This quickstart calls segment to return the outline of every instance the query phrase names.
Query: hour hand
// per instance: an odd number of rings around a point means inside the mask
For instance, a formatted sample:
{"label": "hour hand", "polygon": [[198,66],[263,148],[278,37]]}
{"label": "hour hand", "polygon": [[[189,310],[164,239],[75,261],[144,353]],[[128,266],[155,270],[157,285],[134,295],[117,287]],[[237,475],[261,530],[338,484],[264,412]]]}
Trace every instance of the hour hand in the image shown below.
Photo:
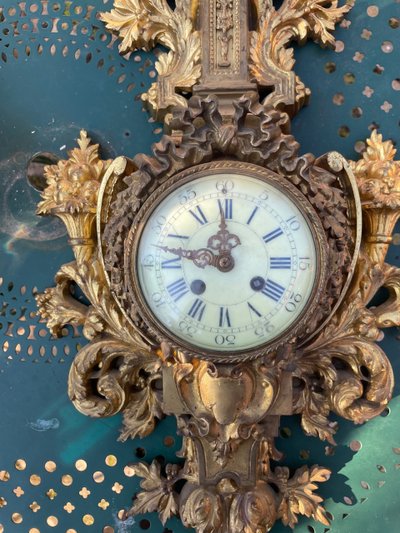
{"label": "hour hand", "polygon": [[169,248],[168,246],[164,246],[154,245],[157,247],[166,252],[168,252],[183,258],[191,260],[195,263],[194,264],[200,268],[204,268],[208,265],[214,265],[216,257],[209,249],[204,248],[197,250],[189,250],[181,248]]}

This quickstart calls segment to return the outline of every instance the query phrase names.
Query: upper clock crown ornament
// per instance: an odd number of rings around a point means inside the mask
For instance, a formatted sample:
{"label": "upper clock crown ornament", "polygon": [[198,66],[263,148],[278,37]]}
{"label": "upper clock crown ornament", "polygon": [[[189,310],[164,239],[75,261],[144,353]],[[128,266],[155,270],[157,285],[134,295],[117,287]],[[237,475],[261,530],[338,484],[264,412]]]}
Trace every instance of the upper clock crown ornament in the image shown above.
{"label": "upper clock crown ornament", "polygon": [[187,106],[186,94],[192,92],[205,96],[212,93],[218,94],[221,104],[227,114],[233,112],[229,102],[247,92],[268,92],[263,103],[284,109],[293,115],[306,103],[310,93],[293,70],[295,63],[291,41],[303,43],[310,37],[322,46],[335,46],[335,40],[331,32],[352,6],[351,0],[339,8],[337,0],[284,0],[279,8],[275,8],[271,0],[177,0],[175,9],[171,8],[166,0],[115,0],[113,9],[108,13],[103,13],[101,17],[109,29],[117,33],[122,40],[120,47],[121,53],[128,53],[138,49],[149,50],[157,44],[165,46],[170,51],[159,54],[156,64],[158,79],[142,97],[157,119],[164,119],[174,105]]}

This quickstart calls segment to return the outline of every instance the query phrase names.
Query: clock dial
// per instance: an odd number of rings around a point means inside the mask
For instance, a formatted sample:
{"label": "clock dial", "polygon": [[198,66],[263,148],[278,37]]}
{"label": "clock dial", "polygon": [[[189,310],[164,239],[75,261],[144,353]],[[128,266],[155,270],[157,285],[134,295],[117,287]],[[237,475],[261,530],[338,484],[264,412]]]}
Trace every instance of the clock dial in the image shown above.
{"label": "clock dial", "polygon": [[169,334],[193,346],[212,352],[233,352],[253,349],[274,340],[294,324],[305,309],[315,286],[319,259],[314,234],[305,214],[292,197],[271,182],[250,175],[225,172],[205,175],[177,187],[161,199],[147,218],[139,240],[136,257],[136,273],[142,297],[152,316]]}

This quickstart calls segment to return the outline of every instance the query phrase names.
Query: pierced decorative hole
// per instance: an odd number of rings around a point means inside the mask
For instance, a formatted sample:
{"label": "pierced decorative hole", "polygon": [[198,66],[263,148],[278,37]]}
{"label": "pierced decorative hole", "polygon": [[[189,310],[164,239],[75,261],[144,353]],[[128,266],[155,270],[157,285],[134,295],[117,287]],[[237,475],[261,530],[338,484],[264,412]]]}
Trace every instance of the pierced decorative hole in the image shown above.
{"label": "pierced decorative hole", "polygon": [[27,179],[30,185],[37,191],[42,192],[46,187],[46,180],[44,176],[44,167],[49,165],[53,165],[58,163],[59,159],[55,154],[48,152],[38,152],[32,156],[28,162],[27,167]]}
{"label": "pierced decorative hole", "polygon": [[366,490],[370,490],[371,488],[369,484],[365,481],[361,481],[360,484],[362,488]]}
{"label": "pierced decorative hole", "polygon": [[345,496],[343,499],[344,503],[348,505],[353,505],[353,500],[349,497]]}
{"label": "pierced decorative hole", "polygon": [[145,519],[142,519],[139,523],[140,528],[144,530],[148,530],[149,529],[151,525],[149,520]]}
{"label": "pierced decorative hole", "polygon": [[378,64],[374,67],[373,72],[379,75],[383,73],[385,69],[384,68],[384,67],[379,64]]}
{"label": "pierced decorative hole", "polygon": [[82,517],[82,521],[85,525],[89,526],[94,524],[95,521],[93,516],[89,514],[87,514]]}
{"label": "pierced decorative hole", "polygon": [[382,412],[380,416],[382,417],[386,417],[390,415],[391,411],[389,407],[386,407]]}
{"label": "pierced decorative hole", "polygon": [[369,5],[367,9],[367,15],[372,18],[377,17],[379,14],[379,7],[375,5]]}
{"label": "pierced decorative hole", "polygon": [[114,455],[108,455],[105,460],[105,464],[110,467],[114,467],[116,466],[118,461],[116,456]]}
{"label": "pierced decorative hole", "polygon": [[400,18],[394,17],[393,17],[389,19],[389,25],[392,29],[396,29],[400,27]]}
{"label": "pierced decorative hole", "polygon": [[13,513],[11,517],[12,522],[16,523],[14,524],[19,524],[23,522],[23,516],[19,513]]}
{"label": "pierced decorative hole", "polygon": [[392,53],[394,48],[393,45],[394,44],[390,41],[384,41],[381,46],[381,50],[385,53]]}
{"label": "pierced decorative hole", "polygon": [[336,93],[335,95],[334,93],[332,100],[335,105],[343,105],[344,101],[344,94],[342,93]]}
{"label": "pierced decorative hole", "polygon": [[347,138],[349,136],[350,132],[350,128],[347,126],[341,126],[338,131],[339,136],[343,138]]}
{"label": "pierced decorative hole", "polygon": [[78,459],[75,463],[75,466],[76,470],[82,472],[86,470],[87,469],[87,465],[86,461],[82,459]]}
{"label": "pierced decorative hole", "polygon": [[16,470],[21,471],[25,470],[27,465],[25,460],[23,459],[18,459],[15,463],[14,465]]}
{"label": "pierced decorative hole", "polygon": [[51,527],[56,527],[58,525],[58,521],[57,517],[53,516],[49,516],[46,521],[50,528]]}
{"label": "pierced decorative hole", "polygon": [[359,118],[363,115],[363,111],[361,107],[356,107],[352,109],[352,117],[355,118]]}
{"label": "pierced decorative hole", "polygon": [[398,78],[392,81],[392,88],[396,91],[400,91],[400,78]]}
{"label": "pierced decorative hole", "polygon": [[144,458],[146,454],[146,450],[144,448],[138,447],[136,450],[135,454],[137,458]]}
{"label": "pierced decorative hole", "polygon": [[330,74],[336,71],[336,64],[333,62],[327,62],[325,65],[324,69],[326,73]]}
{"label": "pierced decorative hole", "polygon": [[280,435],[281,437],[286,439],[291,437],[292,435],[291,429],[287,427],[284,427],[280,429]]}
{"label": "pierced decorative hole", "polygon": [[377,465],[377,470],[378,468],[379,472],[384,473],[388,472],[387,471],[385,466],[381,465]]}
{"label": "pierced decorative hole", "polygon": [[354,441],[351,441],[349,446],[352,451],[356,452],[360,451],[362,447],[362,443],[361,442],[357,440],[352,440]]}
{"label": "pierced decorative hole", "polygon": [[93,480],[97,483],[101,483],[103,482],[105,478],[104,474],[100,471],[96,471],[93,475]]}
{"label": "pierced decorative hole", "polygon": [[346,73],[345,74],[343,77],[345,84],[348,85],[354,84],[356,80],[356,78],[354,74],[350,72]]}
{"label": "pierced decorative hole", "polygon": [[366,149],[366,143],[363,141],[357,141],[354,146],[355,151],[360,154],[364,153]]}
{"label": "pierced decorative hole", "polygon": [[339,40],[337,40],[335,46],[335,52],[340,53],[344,51],[345,47],[345,45],[343,41]]}

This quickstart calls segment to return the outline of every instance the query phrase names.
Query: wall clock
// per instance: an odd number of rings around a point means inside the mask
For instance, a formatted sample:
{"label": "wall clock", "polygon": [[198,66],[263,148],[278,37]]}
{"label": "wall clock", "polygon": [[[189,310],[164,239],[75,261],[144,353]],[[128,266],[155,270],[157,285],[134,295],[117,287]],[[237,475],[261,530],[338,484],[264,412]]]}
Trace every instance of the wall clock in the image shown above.
{"label": "wall clock", "polygon": [[[131,470],[144,478],[142,489],[127,516],[157,509],[163,522],[178,512],[183,523],[200,531],[257,531],[270,529],[279,518],[293,527],[302,513],[329,525],[315,484],[328,480],[330,471],[317,465],[294,470],[270,464],[281,458],[274,445],[282,415],[299,413],[304,431],[332,443],[336,428],[329,418],[330,411],[360,423],[383,412],[394,384],[390,364],[377,344],[383,328],[397,324],[397,270],[384,262],[397,217],[397,170],[392,145],[373,134],[364,161],[351,165],[335,151],[318,158],[302,154],[290,130],[290,119],[306,101],[309,93],[292,71],[288,43],[293,33],[268,34],[274,23],[286,25],[290,5],[285,1],[279,10],[268,3],[181,3],[173,11],[164,3],[158,12],[150,1],[145,19],[139,4],[119,3],[103,20],[123,37],[123,48],[142,46],[156,25],[165,25],[164,32],[152,35],[172,51],[159,59],[159,78],[144,99],[155,115],[165,121],[167,132],[150,156],[102,161],[84,131],[69,159],[49,167],[39,213],[55,215],[65,221],[76,260],[59,271],[55,287],[37,296],[40,312],[53,334],[59,334],[66,323],[81,328],[90,342],[79,351],[70,371],[69,394],[79,411],[99,418],[124,411],[124,436],[147,435],[162,412],[175,415],[183,438],[183,465],[137,464]],[[311,5],[289,22],[301,36],[308,15],[323,16],[328,29],[321,37],[323,44],[333,40],[328,30],[349,10],[330,3]],[[389,301],[371,310],[368,305],[382,285],[390,291]],[[89,301],[89,307],[70,295],[76,283]],[[194,91],[192,99],[182,98],[182,92]],[[138,31],[138,19],[149,34]]]}

